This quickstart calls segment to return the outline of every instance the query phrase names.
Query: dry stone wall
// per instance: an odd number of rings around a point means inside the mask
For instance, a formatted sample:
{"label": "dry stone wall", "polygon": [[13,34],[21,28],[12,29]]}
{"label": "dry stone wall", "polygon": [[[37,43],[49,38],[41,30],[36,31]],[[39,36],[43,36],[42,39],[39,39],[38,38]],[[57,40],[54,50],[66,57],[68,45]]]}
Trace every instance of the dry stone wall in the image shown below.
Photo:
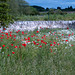
{"label": "dry stone wall", "polygon": [[[34,31],[37,27],[39,31],[41,26],[41,28],[65,28],[70,27],[71,28],[75,28],[75,20],[71,21],[16,21],[12,24],[9,25],[8,28],[7,27],[5,31],[7,32],[9,30],[14,31],[12,30],[16,31],[19,30],[23,31],[27,30],[30,31]],[[2,30],[2,26],[0,29],[1,30]]]}

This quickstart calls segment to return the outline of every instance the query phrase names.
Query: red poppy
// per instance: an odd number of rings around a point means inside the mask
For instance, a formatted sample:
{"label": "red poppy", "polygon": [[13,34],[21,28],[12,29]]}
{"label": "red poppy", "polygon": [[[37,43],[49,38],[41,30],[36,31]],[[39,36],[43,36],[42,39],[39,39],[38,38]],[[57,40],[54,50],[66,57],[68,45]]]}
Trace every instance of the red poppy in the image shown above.
{"label": "red poppy", "polygon": [[0,38],[3,39],[3,37]]}
{"label": "red poppy", "polygon": [[8,33],[13,33],[11,31]]}
{"label": "red poppy", "polygon": [[5,31],[5,28],[4,29]]}
{"label": "red poppy", "polygon": [[68,40],[64,40],[67,42],[68,42]]}
{"label": "red poppy", "polygon": [[20,32],[20,30],[17,31]]}
{"label": "red poppy", "polygon": [[5,47],[5,45],[2,46]]}
{"label": "red poppy", "polygon": [[35,45],[36,45],[35,41],[34,44]]}
{"label": "red poppy", "polygon": [[39,31],[35,32],[38,33],[39,33]]}
{"label": "red poppy", "polygon": [[3,33],[2,36],[4,36]]}
{"label": "red poppy", "polygon": [[15,32],[18,33],[18,31]]}
{"label": "red poppy", "polygon": [[43,47],[41,45],[38,47]]}
{"label": "red poppy", "polygon": [[18,48],[16,45],[15,48]]}
{"label": "red poppy", "polygon": [[63,33],[62,36],[64,35]]}
{"label": "red poppy", "polygon": [[66,28],[69,29],[69,27]]}
{"label": "red poppy", "polygon": [[53,43],[56,44],[56,42]]}
{"label": "red poppy", "polygon": [[14,35],[14,38],[16,38],[16,35]]}
{"label": "red poppy", "polygon": [[74,33],[71,34],[74,35]]}
{"label": "red poppy", "polygon": [[23,41],[23,39],[20,40]]}
{"label": "red poppy", "polygon": [[38,38],[37,41],[40,41]]}
{"label": "red poppy", "polygon": [[50,33],[52,32],[50,31],[49,31]]}
{"label": "red poppy", "polygon": [[71,36],[71,34],[67,35],[70,36]]}
{"label": "red poppy", "polygon": [[25,42],[23,45],[22,43],[22,46],[26,47],[26,46]]}
{"label": "red poppy", "polygon": [[41,43],[43,43],[43,40],[41,40]]}
{"label": "red poppy", "polygon": [[52,44],[49,45],[52,46]]}
{"label": "red poppy", "polygon": [[8,56],[10,56],[9,53]]}
{"label": "red poppy", "polygon": [[33,36],[34,35],[30,36],[33,37]]}
{"label": "red poppy", "polygon": [[8,46],[7,49],[9,48]]}
{"label": "red poppy", "polygon": [[50,50],[51,50],[51,49],[50,48]]}
{"label": "red poppy", "polygon": [[28,37],[28,40],[30,40],[30,37]]}
{"label": "red poppy", "polygon": [[0,49],[2,49],[1,46]]}
{"label": "red poppy", "polygon": [[9,36],[12,37],[11,33]]}
{"label": "red poppy", "polygon": [[24,34],[24,32],[22,31],[23,36]]}
{"label": "red poppy", "polygon": [[21,48],[21,46],[18,47]]}
{"label": "red poppy", "polygon": [[35,34],[32,35],[37,36]]}
{"label": "red poppy", "polygon": [[14,41],[16,40],[15,38]]}
{"label": "red poppy", "polygon": [[59,43],[58,44],[59,46]]}
{"label": "red poppy", "polygon": [[8,33],[5,34],[8,35]]}
{"label": "red poppy", "polygon": [[52,53],[52,50],[51,51]]}
{"label": "red poppy", "polygon": [[36,44],[39,45],[39,43]]}
{"label": "red poppy", "polygon": [[13,44],[10,45],[13,46]]}
{"label": "red poppy", "polygon": [[75,46],[73,45],[71,44],[71,46]]}
{"label": "red poppy", "polygon": [[12,52],[12,54],[15,54],[15,52]]}

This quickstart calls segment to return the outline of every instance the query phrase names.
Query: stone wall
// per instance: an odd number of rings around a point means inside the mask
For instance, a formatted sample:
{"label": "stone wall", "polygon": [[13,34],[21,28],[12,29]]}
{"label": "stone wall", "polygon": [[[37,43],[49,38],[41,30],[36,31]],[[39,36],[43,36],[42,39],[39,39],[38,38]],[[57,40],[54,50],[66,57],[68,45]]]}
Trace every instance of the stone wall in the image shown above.
{"label": "stone wall", "polygon": [[16,31],[18,30],[25,31],[25,30],[32,31],[36,29],[37,27],[39,31],[40,29],[40,27],[45,28],[65,28],[70,27],[71,28],[75,28],[75,20],[73,21],[16,21],[12,24],[9,25],[8,28],[5,29],[10,30],[8,29]]}

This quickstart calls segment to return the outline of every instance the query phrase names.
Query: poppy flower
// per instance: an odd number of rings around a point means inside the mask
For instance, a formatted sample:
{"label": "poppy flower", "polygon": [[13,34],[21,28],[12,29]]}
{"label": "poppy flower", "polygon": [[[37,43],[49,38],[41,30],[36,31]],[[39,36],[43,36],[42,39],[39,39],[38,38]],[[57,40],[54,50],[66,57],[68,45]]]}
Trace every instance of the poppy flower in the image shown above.
{"label": "poppy flower", "polygon": [[1,46],[0,49],[2,49]]}
{"label": "poppy flower", "polygon": [[39,43],[36,44],[39,45]]}
{"label": "poppy flower", "polygon": [[67,29],[69,29],[68,26]]}
{"label": "poppy flower", "polygon": [[68,40],[64,40],[67,42],[68,42]]}
{"label": "poppy flower", "polygon": [[18,47],[21,48],[21,46]]}
{"label": "poppy flower", "polygon": [[38,47],[43,47],[41,45]]}
{"label": "poppy flower", "polygon": [[64,35],[63,33],[62,36]]}
{"label": "poppy flower", "polygon": [[10,56],[9,53],[8,56]]}
{"label": "poppy flower", "polygon": [[8,33],[5,34],[8,35]]}
{"label": "poppy flower", "polygon": [[18,33],[18,31],[15,32]]}
{"label": "poppy flower", "polygon": [[32,35],[37,36],[35,34]]}
{"label": "poppy flower", "polygon": [[12,54],[15,54],[15,52],[12,52]]}
{"label": "poppy flower", "polygon": [[52,44],[49,45],[52,46]]}
{"label": "poppy flower", "polygon": [[2,46],[5,47],[5,45]]}
{"label": "poppy flower", "polygon": [[22,46],[26,47],[26,46],[25,42],[23,45],[22,43]]}
{"label": "poppy flower", "polygon": [[33,37],[33,36],[34,35],[30,36]]}
{"label": "poppy flower", "polygon": [[17,48],[17,46],[14,47]]}
{"label": "poppy flower", "polygon": [[56,44],[56,42],[53,43]]}
{"label": "poppy flower", "polygon": [[58,44],[59,46],[59,43]]}
{"label": "poppy flower", "polygon": [[13,44],[10,45],[13,46]]}
{"label": "poppy flower", "polygon": [[9,36],[12,37],[11,33]]}
{"label": "poppy flower", "polygon": [[8,46],[7,49],[9,48]]}
{"label": "poppy flower", "polygon": [[4,36],[3,33],[2,36]]}
{"label": "poppy flower", "polygon": [[39,33],[39,31],[35,32],[38,33]]}
{"label": "poppy flower", "polygon": [[4,29],[5,31],[5,28]]}
{"label": "poppy flower", "polygon": [[73,45],[71,44],[71,46],[75,46]]}
{"label": "poppy flower", "polygon": [[24,34],[24,32],[22,31],[23,36]]}
{"label": "poppy flower", "polygon": [[34,44],[35,45],[36,45],[35,41]]}
{"label": "poppy flower", "polygon": [[74,33],[71,34],[74,35]]}
{"label": "poppy flower", "polygon": [[37,41],[40,41],[38,38]]}
{"label": "poppy flower", "polygon": [[3,37],[0,38],[3,39]]}
{"label": "poppy flower", "polygon": [[8,33],[13,33],[11,31]]}
{"label": "poppy flower", "polygon": [[15,38],[14,41],[16,40]]}
{"label": "poppy flower", "polygon": [[28,37],[28,40],[30,40],[30,37]]}
{"label": "poppy flower", "polygon": [[16,38],[16,35],[14,35],[14,38]]}

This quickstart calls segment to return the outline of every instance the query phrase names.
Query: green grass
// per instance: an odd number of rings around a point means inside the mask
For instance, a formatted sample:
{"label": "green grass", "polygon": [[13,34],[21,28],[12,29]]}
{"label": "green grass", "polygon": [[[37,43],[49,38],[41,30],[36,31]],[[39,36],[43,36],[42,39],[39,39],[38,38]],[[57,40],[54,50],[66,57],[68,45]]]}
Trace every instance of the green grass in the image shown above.
{"label": "green grass", "polygon": [[[0,75],[74,75],[75,73],[75,64],[74,66],[75,62],[75,41],[70,41],[69,38],[65,38],[69,40],[68,41],[67,43],[66,40],[62,41],[62,38],[63,40],[64,36],[68,36],[69,35],[62,32],[61,34],[62,29],[59,29],[60,31],[59,33],[58,29],[42,29],[37,33],[37,28],[35,31],[31,32],[24,31],[24,35],[23,35],[21,31],[17,33],[16,32],[12,32],[12,34],[13,36],[10,37],[10,33],[8,33],[9,38],[7,40],[7,35],[5,33],[0,33],[0,38],[3,37],[2,34],[4,35],[4,38],[2,39],[0,39],[0,47],[3,49],[0,49]],[[26,47],[25,48],[22,44],[24,43],[25,39],[23,38],[27,38],[27,40],[29,36],[30,38],[30,40],[28,40],[32,43],[26,43]],[[70,31],[71,36],[68,37],[70,37],[75,36],[75,31],[71,31],[69,28],[68,31]],[[13,33],[15,33],[16,37],[19,36],[20,36],[20,38],[20,39],[14,38],[14,35]],[[41,42],[42,39],[45,42]],[[13,48],[16,46],[18,46],[17,48]],[[38,43],[39,43],[39,45],[35,45]],[[43,47],[38,47],[41,45]],[[13,55],[12,52],[15,52]],[[21,38],[22,35],[23,36],[25,37],[23,37]],[[51,46],[51,44],[53,45],[55,46]],[[39,41],[36,40],[39,39]],[[32,42],[35,41],[35,43]],[[13,46],[10,45],[13,44]],[[5,45],[5,47],[2,46]],[[18,47],[21,46],[21,48]],[[68,29],[63,29],[66,30]],[[74,33],[73,35],[71,34]],[[61,35],[64,34],[63,36]],[[15,41],[13,40],[16,39]],[[23,41],[21,40],[22,39],[23,39]],[[56,44],[53,43],[55,42]],[[12,39],[10,38],[12,37]],[[58,44],[59,42],[59,46]],[[9,53],[9,57],[8,55]],[[26,33],[28,34],[25,34]],[[31,37],[32,36],[34,37]],[[59,38],[56,38],[57,37]],[[71,46],[72,45],[74,46]],[[8,47],[10,48],[7,48]]]}
{"label": "green grass", "polygon": [[17,17],[16,18],[15,20],[28,21],[44,21],[53,20],[51,21],[55,20],[54,21],[64,20],[68,21],[66,20],[75,20],[75,16],[74,18],[75,14],[75,13],[68,13],[63,15],[57,14],[52,14],[54,15],[50,14],[49,16],[49,20],[48,17],[48,15],[44,15],[40,16],[42,15],[35,16],[37,15],[33,16],[28,15],[28,16],[25,15]]}

